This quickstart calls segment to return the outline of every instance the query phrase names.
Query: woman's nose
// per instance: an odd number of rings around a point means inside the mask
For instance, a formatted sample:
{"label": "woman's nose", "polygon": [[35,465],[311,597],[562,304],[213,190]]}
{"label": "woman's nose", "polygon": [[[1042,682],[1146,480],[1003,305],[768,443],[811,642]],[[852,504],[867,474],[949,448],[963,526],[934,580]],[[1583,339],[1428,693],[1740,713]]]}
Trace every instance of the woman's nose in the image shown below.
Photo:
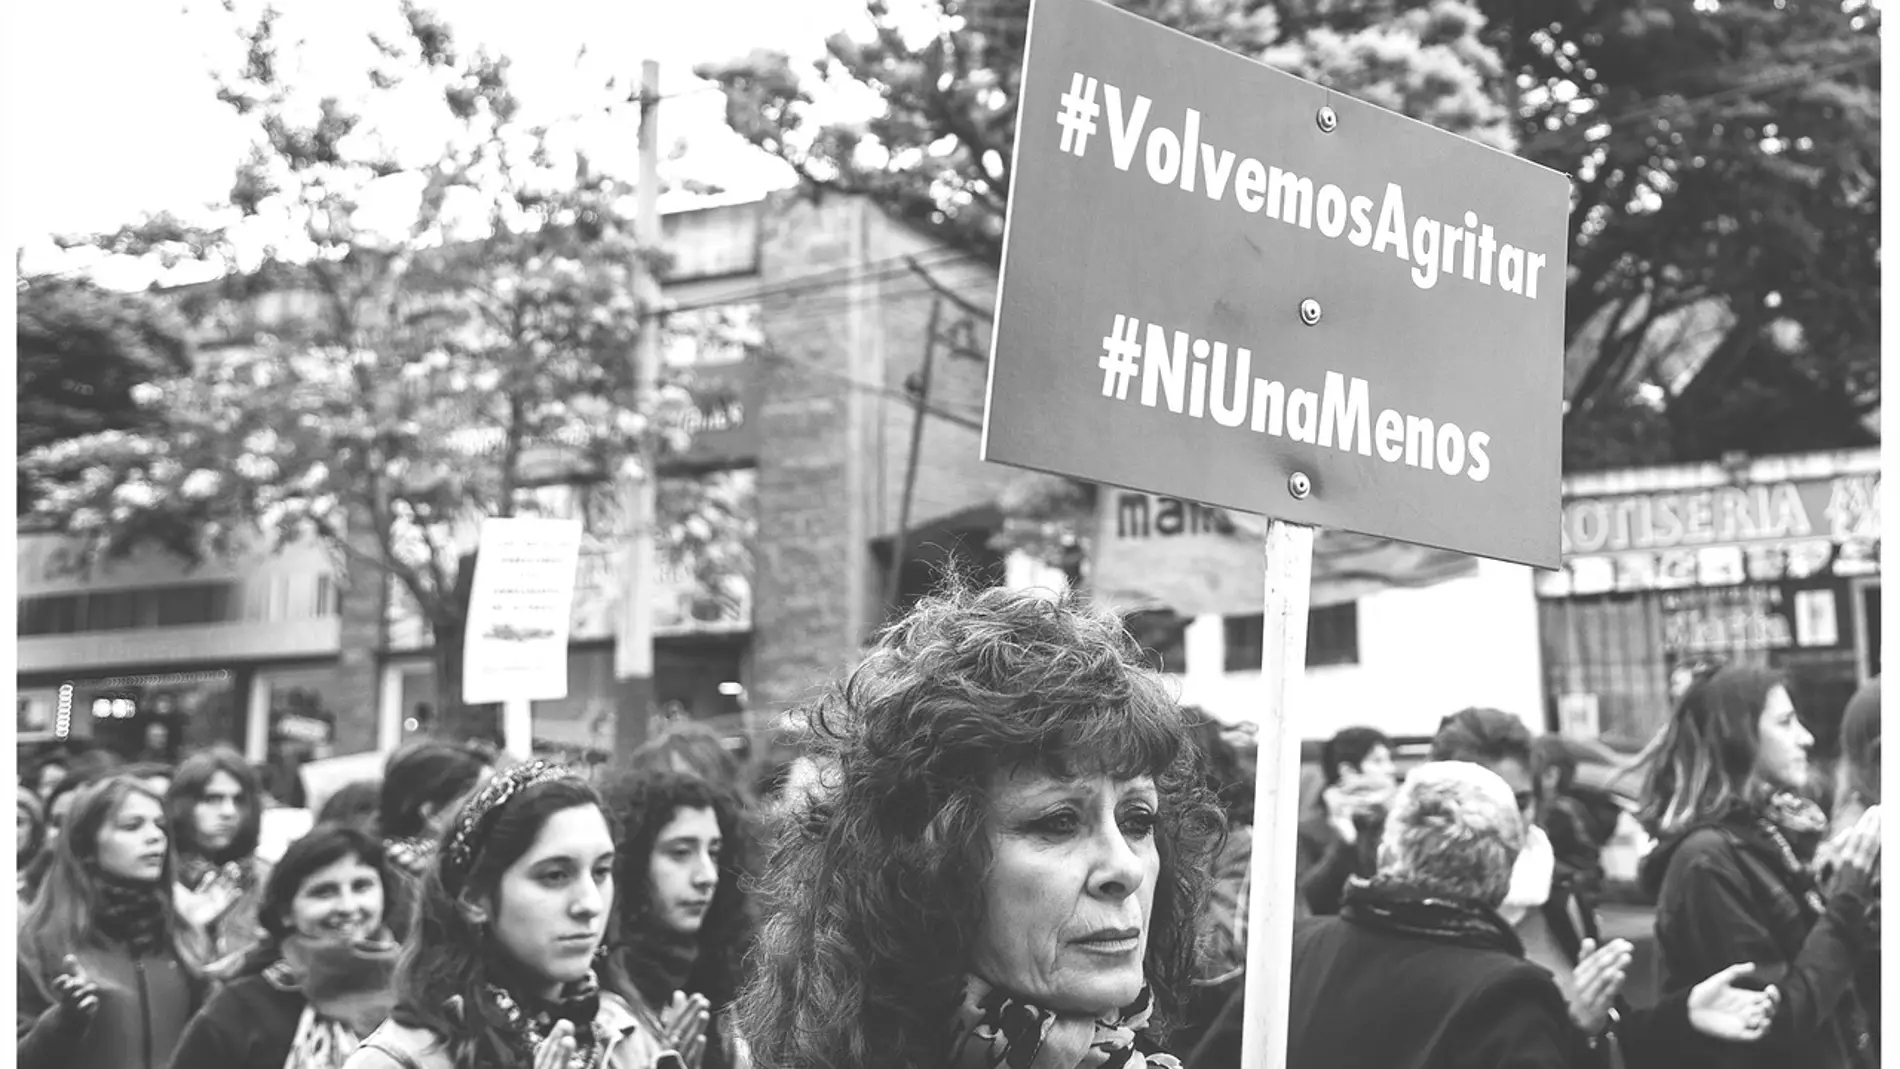
{"label": "woman's nose", "polygon": [[1137,892],[1145,878],[1140,860],[1124,836],[1118,830],[1102,835],[1102,853],[1090,882],[1095,893],[1114,898],[1122,898]]}

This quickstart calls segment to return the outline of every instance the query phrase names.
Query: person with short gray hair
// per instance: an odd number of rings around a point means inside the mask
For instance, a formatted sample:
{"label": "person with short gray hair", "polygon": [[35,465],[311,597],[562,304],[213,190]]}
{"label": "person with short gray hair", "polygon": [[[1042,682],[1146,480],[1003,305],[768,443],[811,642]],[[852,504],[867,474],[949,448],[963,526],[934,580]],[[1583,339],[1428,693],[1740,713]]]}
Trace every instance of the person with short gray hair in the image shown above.
{"label": "person with short gray hair", "polygon": [[[1514,791],[1499,775],[1476,763],[1440,761],[1415,768],[1393,799],[1379,849],[1377,875],[1349,883],[1339,915],[1304,920],[1295,929],[1291,970],[1287,1064],[1292,1069],[1350,1066],[1414,1069],[1581,1069],[1613,1064],[1608,1053],[1572,1023],[1564,996],[1547,970],[1528,960],[1516,933],[1500,914],[1528,828]],[[1655,1040],[1694,1030],[1729,1040],[1758,1039],[1778,995],[1733,986],[1752,966],[1738,965],[1627,1021],[1624,1054],[1630,1067],[1655,1065],[1646,1053],[1669,1048]],[[1364,1007],[1378,1007],[1376,1022],[1369,1022]]]}

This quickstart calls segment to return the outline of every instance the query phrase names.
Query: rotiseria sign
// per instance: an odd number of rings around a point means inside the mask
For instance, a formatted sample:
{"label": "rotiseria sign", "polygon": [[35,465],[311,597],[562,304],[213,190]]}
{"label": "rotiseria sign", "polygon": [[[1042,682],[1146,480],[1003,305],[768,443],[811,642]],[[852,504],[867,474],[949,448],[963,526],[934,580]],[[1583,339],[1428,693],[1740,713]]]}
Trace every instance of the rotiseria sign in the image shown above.
{"label": "rotiseria sign", "polygon": [[1565,506],[1563,522],[1563,551],[1567,554],[1637,551],[1810,536],[1815,528],[1795,483],[1783,483],[1771,486],[1725,487],[1617,498],[1579,500]]}

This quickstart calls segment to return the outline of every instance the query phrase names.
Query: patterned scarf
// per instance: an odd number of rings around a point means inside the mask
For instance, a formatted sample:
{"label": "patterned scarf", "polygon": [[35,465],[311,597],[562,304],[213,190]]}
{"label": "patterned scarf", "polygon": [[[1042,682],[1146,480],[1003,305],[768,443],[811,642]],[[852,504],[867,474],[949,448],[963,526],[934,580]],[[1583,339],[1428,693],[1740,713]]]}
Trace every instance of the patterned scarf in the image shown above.
{"label": "patterned scarf", "polygon": [[1111,1018],[1065,1015],[1039,1009],[972,976],[966,978],[962,997],[953,1017],[950,1055],[945,1064],[950,1069],[1183,1069],[1180,1059],[1152,1047],[1140,1034],[1147,1028],[1153,1008],[1151,994],[1145,987],[1135,1002]]}
{"label": "patterned scarf", "polygon": [[1342,903],[1340,917],[1347,922],[1394,933],[1476,948],[1502,951],[1522,958],[1525,952],[1520,938],[1495,910],[1482,904],[1411,887],[1385,877],[1375,877],[1370,880],[1355,878],[1349,881]]}
{"label": "patterned scarf", "polygon": [[1816,803],[1791,792],[1777,791],[1767,796],[1757,807],[1754,824],[1777,850],[1788,876],[1795,881],[1801,899],[1815,917],[1825,913],[1825,903],[1818,886],[1814,863],[1827,860],[1817,857],[1827,826],[1827,817]]}
{"label": "patterned scarf", "polygon": [[220,882],[235,888],[241,893],[250,891],[258,882],[256,868],[247,857],[220,863],[212,861],[200,855],[180,855],[177,860],[175,880],[194,893],[203,893],[214,883]]}
{"label": "patterned scarf", "polygon": [[565,988],[558,999],[550,1003],[532,1000],[525,1006],[504,986],[489,984],[485,990],[504,1028],[514,1038],[517,1050],[524,1054],[524,1064],[531,1063],[556,1023],[565,1020],[572,1024],[576,1047],[567,1069],[597,1069],[608,1046],[609,1038],[598,1022],[601,1000],[601,991],[596,977],[591,971],[586,978]]}
{"label": "patterned scarf", "polygon": [[94,920],[100,934],[125,946],[136,958],[154,954],[167,944],[167,926],[170,904],[161,882],[131,882],[95,870],[99,901]]}

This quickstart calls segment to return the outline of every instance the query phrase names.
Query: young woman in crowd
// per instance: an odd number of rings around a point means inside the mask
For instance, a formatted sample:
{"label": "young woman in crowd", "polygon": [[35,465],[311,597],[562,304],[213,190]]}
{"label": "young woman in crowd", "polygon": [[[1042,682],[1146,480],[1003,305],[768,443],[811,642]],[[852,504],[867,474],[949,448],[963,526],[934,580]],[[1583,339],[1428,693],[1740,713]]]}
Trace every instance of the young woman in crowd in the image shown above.
{"label": "young woman in crowd", "polygon": [[756,951],[758,965],[738,1003],[739,1030],[758,1069],[988,1069],[992,1067],[1180,1069],[1166,1034],[1189,997],[1203,900],[1225,823],[1206,788],[1186,717],[1161,675],[1149,669],[1119,619],[1076,600],[1032,591],[955,590],[928,598],[890,628],[811,717],[820,762],[833,770],[787,823],[762,885],[769,910]]}
{"label": "young woman in crowd", "polygon": [[744,854],[744,832],[737,795],[688,772],[633,772],[615,781],[605,790],[610,812],[621,831],[614,935],[602,981],[622,995],[655,1033],[664,1033],[694,1014],[707,1018],[702,1048],[687,1040],[687,1069],[727,1069],[734,1064],[735,1045],[728,1011],[737,991],[749,924],[736,858]]}
{"label": "young woman in crowd", "polygon": [[601,989],[592,968],[612,911],[615,885],[615,841],[599,796],[586,782],[564,768],[534,761],[496,774],[464,807],[423,879],[413,930],[397,972],[397,1003],[389,1021],[367,1038],[345,1064],[350,1069],[647,1069],[662,1055],[661,1038],[646,1030],[621,998]]}
{"label": "young woman in crowd", "polygon": [[1783,681],[1771,671],[1744,665],[1701,670],[1682,696],[1666,728],[1646,752],[1643,821],[1660,843],[1643,865],[1644,882],[1657,896],[1657,938],[1666,992],[1735,961],[1753,961],[1783,994],[1761,1046],[1747,1050],[1703,1044],[1683,1053],[1682,1064],[1790,1069],[1869,1069],[1880,1064],[1867,981],[1878,959],[1879,807],[1869,807],[1839,845],[1836,872],[1823,884],[1810,868],[1828,822],[1809,797],[1811,736],[1802,724]]}
{"label": "young woman in crowd", "polygon": [[43,885],[20,919],[18,948],[17,1065],[23,1069],[119,1069],[165,1065],[200,1001],[203,987],[178,947],[168,889],[169,847],[162,801],[134,780],[113,776],[78,790]]}
{"label": "young woman in crowd", "polygon": [[259,915],[266,935],[189,1025],[170,1064],[176,1069],[339,1069],[363,1038],[383,1022],[394,1004],[393,979],[399,947],[383,924],[386,872],[379,843],[365,831],[344,825],[319,825],[289,847],[266,881]]}
{"label": "young woman in crowd", "polygon": [[269,865],[256,855],[263,816],[257,775],[236,751],[221,746],[192,755],[180,765],[165,802],[173,849],[173,896],[186,950],[197,967],[216,975],[233,966],[262,938],[257,913]]}
{"label": "young woman in crowd", "polygon": [[340,787],[327,798],[315,817],[315,824],[340,824],[358,827],[374,834],[379,831],[382,785],[380,780],[357,780]]}

